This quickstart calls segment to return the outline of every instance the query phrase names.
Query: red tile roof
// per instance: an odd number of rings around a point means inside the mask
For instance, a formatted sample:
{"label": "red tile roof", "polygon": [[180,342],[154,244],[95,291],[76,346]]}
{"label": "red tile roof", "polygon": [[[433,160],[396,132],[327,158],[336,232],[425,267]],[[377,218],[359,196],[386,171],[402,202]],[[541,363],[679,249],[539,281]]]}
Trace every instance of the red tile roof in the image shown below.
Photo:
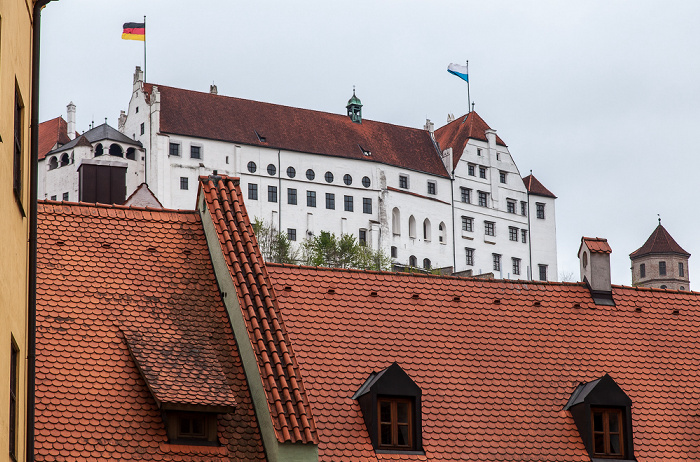
{"label": "red tile roof", "polygon": [[[458,162],[462,155],[469,139],[474,139],[487,142],[486,131],[491,129],[488,125],[477,113],[472,111],[465,116],[461,116],[446,125],[435,130],[435,138],[438,143],[441,152],[448,148],[453,148],[453,155],[454,167],[456,167]],[[503,146],[507,146],[497,134],[496,139],[497,144]]]}
{"label": "red tile roof", "polygon": [[542,196],[545,197],[558,198],[538,181],[532,174],[531,174],[523,178],[523,181],[528,192],[532,195]]}
{"label": "red tile roof", "polygon": [[585,244],[591,253],[604,253],[608,254],[612,253],[612,250],[605,238],[594,238],[582,237],[582,246],[585,242]]}
{"label": "red tile roof", "polygon": [[[69,203],[43,202],[39,204],[37,307],[36,460],[126,460],[223,461],[234,460],[265,461],[265,454],[237,345],[216,282],[201,222],[198,213]],[[218,430],[221,447],[169,445],[156,395],[163,402],[187,402],[198,405],[235,405],[235,412],[219,416]],[[143,376],[129,351],[129,345],[142,368]]]}
{"label": "red tile roof", "polygon": [[[596,380],[608,372],[631,399],[636,461],[700,460],[698,411],[695,399],[700,393],[700,294],[613,286],[616,307],[596,306],[585,284],[550,283],[473,279],[287,266],[268,264],[268,270],[287,331],[293,345],[319,432],[320,461],[437,460],[511,461],[520,460],[590,462],[572,417],[564,407],[579,383]],[[372,372],[381,370],[396,361],[422,389],[423,443],[426,456],[394,456],[374,454],[358,403],[350,399]]]}
{"label": "red tile roof", "polygon": [[[347,116],[193,91],[158,85],[161,96],[160,132],[164,133],[204,138],[264,147],[378,162],[424,172],[444,177],[448,175],[428,131],[364,119],[361,124],[352,122]],[[144,84],[144,91],[149,95],[154,84]],[[362,150],[371,151],[371,156],[365,156]]]}
{"label": "red tile roof", "polygon": [[[277,295],[273,289],[244,205],[238,178],[220,177],[201,177],[202,189],[207,206],[217,232],[220,244],[232,279],[236,285],[237,295],[245,321],[250,341],[256,353],[260,377],[265,387],[269,410],[278,441],[285,442],[318,443],[314,422],[297,362],[282,319],[276,305]],[[238,338],[239,343],[246,340]]]}
{"label": "red tile roof", "polygon": [[660,223],[652,233],[643,246],[630,254],[631,259],[651,254],[663,254],[674,253],[683,255],[689,258],[690,254],[686,251],[675,241],[664,227]]}
{"label": "red tile roof", "polygon": [[38,133],[38,159],[40,160],[45,158],[46,154],[56,147],[58,143],[61,145],[66,144],[71,141],[67,133],[67,122],[60,116],[53,119],[40,123]]}

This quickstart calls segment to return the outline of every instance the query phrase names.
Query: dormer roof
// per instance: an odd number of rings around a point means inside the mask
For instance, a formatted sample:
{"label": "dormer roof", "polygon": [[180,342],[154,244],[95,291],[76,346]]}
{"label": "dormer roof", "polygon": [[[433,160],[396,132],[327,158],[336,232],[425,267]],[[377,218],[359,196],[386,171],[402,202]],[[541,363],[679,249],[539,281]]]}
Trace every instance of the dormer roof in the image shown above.
{"label": "dormer roof", "polygon": [[110,141],[114,141],[133,146],[142,147],[141,142],[132,139],[105,123],[86,131],[86,132],[60,147],[51,151],[50,153],[67,150],[76,147],[83,137],[90,143],[93,144],[97,142]]}
{"label": "dormer roof", "polygon": [[643,246],[631,253],[629,258],[637,258],[652,254],[678,254],[689,258],[691,254],[686,251],[677,243],[663,226],[659,223],[657,227],[652,233]]}

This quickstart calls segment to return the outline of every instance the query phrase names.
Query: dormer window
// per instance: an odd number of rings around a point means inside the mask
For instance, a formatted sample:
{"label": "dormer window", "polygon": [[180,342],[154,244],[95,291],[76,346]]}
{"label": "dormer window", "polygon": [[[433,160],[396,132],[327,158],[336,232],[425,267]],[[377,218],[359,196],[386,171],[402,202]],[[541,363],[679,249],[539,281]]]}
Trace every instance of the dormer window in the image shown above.
{"label": "dormer window", "polygon": [[412,448],[412,438],[413,434],[412,415],[413,402],[409,399],[395,398],[378,398],[378,405],[379,447],[385,449],[407,450]]}
{"label": "dormer window", "polygon": [[592,408],[593,436],[593,447],[595,456],[613,458],[622,457],[623,439],[622,429],[623,427],[622,412],[620,409],[602,408]]}
{"label": "dormer window", "polygon": [[201,445],[218,445],[217,430],[217,419],[215,413],[197,412],[175,412],[171,411],[165,413],[166,430],[169,443],[174,444]]}

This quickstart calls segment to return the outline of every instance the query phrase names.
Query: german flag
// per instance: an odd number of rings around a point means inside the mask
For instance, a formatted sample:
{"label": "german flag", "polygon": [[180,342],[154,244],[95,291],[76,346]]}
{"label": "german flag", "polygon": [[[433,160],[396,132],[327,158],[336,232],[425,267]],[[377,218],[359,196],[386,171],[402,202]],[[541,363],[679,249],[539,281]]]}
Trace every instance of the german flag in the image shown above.
{"label": "german flag", "polygon": [[145,23],[128,22],[123,24],[123,28],[122,39],[129,40],[145,41]]}

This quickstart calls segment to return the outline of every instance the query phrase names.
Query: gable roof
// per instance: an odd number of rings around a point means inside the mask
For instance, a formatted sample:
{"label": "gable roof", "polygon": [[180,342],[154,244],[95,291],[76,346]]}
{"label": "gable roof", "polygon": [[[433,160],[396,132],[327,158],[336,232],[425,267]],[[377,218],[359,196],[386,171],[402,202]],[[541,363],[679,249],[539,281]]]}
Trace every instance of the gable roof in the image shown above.
{"label": "gable roof", "polygon": [[[157,85],[160,95],[160,132],[171,134],[203,138],[263,147],[377,162],[446,177],[447,173],[429,133],[423,130],[364,119],[359,123],[353,123],[348,116],[285,106],[170,87]],[[144,84],[144,90],[149,96],[154,84]],[[363,155],[363,150],[371,152],[370,156]]]}
{"label": "gable roof", "polygon": [[147,183],[141,183],[126,200],[124,204],[126,206],[146,207],[160,209],[164,208],[162,204],[148,186]]}
{"label": "gable roof", "polygon": [[387,456],[373,452],[358,402],[350,399],[370,375],[397,361],[422,390],[423,440],[424,456],[409,456],[418,460],[487,460],[590,461],[571,414],[563,409],[579,384],[610,374],[632,401],[636,460],[679,460],[678,448],[683,448],[682,460],[698,460],[700,451],[697,441],[696,406],[687,401],[700,394],[700,294],[613,286],[616,307],[596,306],[585,284],[471,279],[408,274],[301,267],[268,264],[268,270],[287,333],[295,349],[319,433],[319,460],[381,460]]}
{"label": "gable roof", "polygon": [[535,195],[544,197],[557,198],[553,193],[543,186],[541,182],[534,177],[535,176],[531,174],[523,178],[523,181],[526,188],[530,195]]}
{"label": "gable roof", "polygon": [[605,238],[597,238],[582,237],[581,246],[585,244],[591,253],[601,253],[608,254],[612,253],[612,250]]}
{"label": "gable roof", "polygon": [[636,258],[651,254],[663,254],[674,253],[689,257],[691,254],[686,251],[677,243],[663,226],[659,223],[657,227],[652,233],[643,246],[631,253],[629,258]]}
{"label": "gable roof", "polygon": [[100,141],[109,140],[140,147],[142,146],[141,142],[132,139],[105,123],[100,125],[89,130],[62,146],[51,151],[62,151],[76,147],[81,139],[85,138],[89,143],[93,144]]}
{"label": "gable roof", "polygon": [[[486,131],[491,129],[488,125],[476,112],[472,111],[466,115],[457,118],[446,125],[435,130],[435,138],[438,143],[441,152],[448,148],[453,148],[454,167],[456,167],[458,162],[462,155],[469,139],[473,139],[487,142]],[[507,146],[497,134],[496,139],[497,145]]]}
{"label": "gable roof", "polygon": [[38,156],[39,160],[43,159],[46,155],[49,152],[59,145],[65,145],[71,141],[67,133],[67,122],[60,116],[53,119],[40,123],[38,131]]}
{"label": "gable roof", "polygon": [[[38,203],[37,343],[36,376],[36,460],[67,458],[78,460],[124,460],[225,461],[232,460],[265,461],[265,453],[237,346],[218,288],[198,213],[169,210],[158,211],[126,207],[49,202]],[[167,402],[200,405],[234,405],[235,412],[218,416],[220,447],[168,445],[160,407]],[[217,379],[207,384],[200,381]]]}

